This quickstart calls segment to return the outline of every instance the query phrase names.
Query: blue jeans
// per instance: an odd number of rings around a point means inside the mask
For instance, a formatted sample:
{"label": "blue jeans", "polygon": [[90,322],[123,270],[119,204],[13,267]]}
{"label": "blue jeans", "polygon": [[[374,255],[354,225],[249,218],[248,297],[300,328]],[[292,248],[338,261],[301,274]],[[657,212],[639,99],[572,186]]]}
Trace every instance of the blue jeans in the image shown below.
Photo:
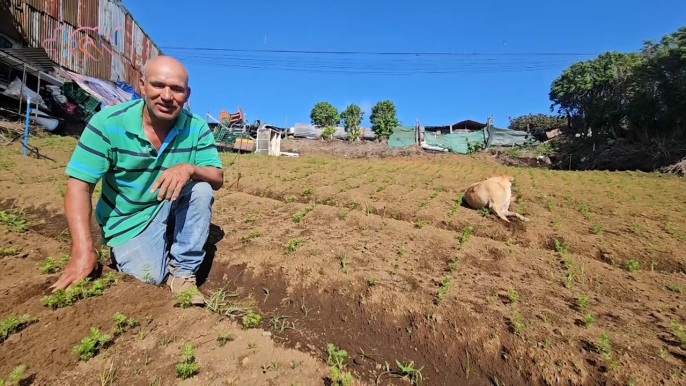
{"label": "blue jeans", "polygon": [[208,239],[211,216],[211,208],[214,201],[212,187],[206,182],[190,181],[183,188],[178,198],[172,202],[164,202],[157,215],[141,233],[124,243],[112,248],[113,260],[118,270],[148,283],[158,285],[164,282],[171,269],[173,276],[178,277],[194,276],[205,256],[204,245]]}

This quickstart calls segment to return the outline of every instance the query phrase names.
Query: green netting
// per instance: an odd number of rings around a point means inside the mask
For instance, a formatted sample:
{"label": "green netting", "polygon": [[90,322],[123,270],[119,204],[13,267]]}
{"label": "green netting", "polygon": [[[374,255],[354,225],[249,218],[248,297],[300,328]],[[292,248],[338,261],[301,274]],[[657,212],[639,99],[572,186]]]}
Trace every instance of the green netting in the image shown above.
{"label": "green netting", "polygon": [[397,148],[408,147],[415,144],[415,127],[405,126],[397,126],[394,130],[390,137],[388,139],[388,146],[392,148]]}
{"label": "green netting", "polygon": [[470,154],[470,146],[473,148],[478,145],[483,148],[485,143],[484,130],[475,131],[466,133],[458,133],[438,135],[430,132],[425,132],[425,142],[429,145],[442,147],[448,149],[450,152],[462,154]]}
{"label": "green netting", "polygon": [[486,130],[487,141],[489,146],[520,146],[538,143],[529,133],[523,131],[519,131],[488,126]]}

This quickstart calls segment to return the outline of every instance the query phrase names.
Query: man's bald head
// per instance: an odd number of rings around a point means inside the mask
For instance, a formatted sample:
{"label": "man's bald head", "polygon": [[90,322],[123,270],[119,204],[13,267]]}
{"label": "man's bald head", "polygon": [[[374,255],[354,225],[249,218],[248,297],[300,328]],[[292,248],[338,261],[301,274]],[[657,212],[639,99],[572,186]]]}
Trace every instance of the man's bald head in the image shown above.
{"label": "man's bald head", "polygon": [[184,65],[176,59],[168,56],[158,56],[147,61],[143,69],[140,84],[141,93],[146,103],[148,115],[162,121],[174,121],[190,96],[190,88],[188,84],[189,77],[188,72]]}

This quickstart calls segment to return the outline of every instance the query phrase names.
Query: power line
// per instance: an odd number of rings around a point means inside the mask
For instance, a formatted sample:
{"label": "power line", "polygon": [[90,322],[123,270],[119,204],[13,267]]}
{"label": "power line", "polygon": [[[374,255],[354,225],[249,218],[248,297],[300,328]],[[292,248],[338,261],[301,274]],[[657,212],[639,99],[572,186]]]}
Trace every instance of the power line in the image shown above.
{"label": "power line", "polygon": [[515,56],[519,55],[530,56],[595,56],[599,53],[576,53],[554,52],[502,53],[466,52],[394,52],[372,51],[332,51],[310,50],[286,50],[264,49],[246,49],[226,48],[196,47],[161,46],[160,48],[164,50],[181,50],[204,51],[235,52],[270,53],[309,54],[334,55],[369,55],[392,56]]}

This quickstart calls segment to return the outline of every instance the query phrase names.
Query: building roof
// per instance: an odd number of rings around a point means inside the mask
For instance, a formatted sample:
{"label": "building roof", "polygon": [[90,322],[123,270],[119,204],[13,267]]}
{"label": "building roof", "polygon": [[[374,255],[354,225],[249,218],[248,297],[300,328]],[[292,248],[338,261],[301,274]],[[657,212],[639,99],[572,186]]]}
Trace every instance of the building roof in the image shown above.
{"label": "building roof", "polygon": [[450,125],[430,126],[424,126],[425,130],[430,131],[437,131],[450,130],[451,125],[454,130],[465,130],[473,131],[480,130],[486,127],[488,125],[485,123],[478,122],[471,120],[464,120]]}

